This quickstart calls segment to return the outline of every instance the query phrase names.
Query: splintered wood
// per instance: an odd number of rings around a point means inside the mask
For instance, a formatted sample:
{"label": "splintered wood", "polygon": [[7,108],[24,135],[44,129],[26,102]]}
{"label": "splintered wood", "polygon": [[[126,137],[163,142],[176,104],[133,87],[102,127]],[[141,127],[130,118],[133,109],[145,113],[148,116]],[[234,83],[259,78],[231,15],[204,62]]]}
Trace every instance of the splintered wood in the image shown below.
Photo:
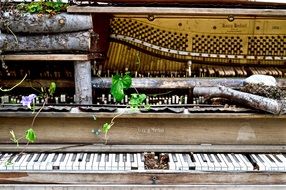
{"label": "splintered wood", "polygon": [[169,168],[168,164],[169,158],[167,154],[163,153],[162,153],[158,156],[155,155],[155,153],[145,153],[144,156],[144,161],[145,169],[167,169]]}

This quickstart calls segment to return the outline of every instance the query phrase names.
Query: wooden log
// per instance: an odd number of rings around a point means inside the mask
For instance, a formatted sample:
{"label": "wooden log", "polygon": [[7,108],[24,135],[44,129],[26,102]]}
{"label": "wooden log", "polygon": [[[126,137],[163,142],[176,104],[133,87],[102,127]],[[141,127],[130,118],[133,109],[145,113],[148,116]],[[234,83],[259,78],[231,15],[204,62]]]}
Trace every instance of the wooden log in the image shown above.
{"label": "wooden log", "polygon": [[91,66],[90,61],[77,61],[74,63],[75,77],[75,87],[76,99],[76,103],[85,104],[92,104],[92,94],[91,75]]}
{"label": "wooden log", "polygon": [[13,31],[13,33],[52,33],[71,32],[82,31],[92,29],[92,20],[90,15],[79,15],[63,13],[52,16],[47,14],[31,14],[27,13],[23,14],[18,13],[18,14],[13,13],[9,12],[4,12],[2,19],[0,23],[0,30],[8,32]]}
{"label": "wooden log", "polygon": [[227,98],[238,103],[240,103],[251,107],[256,109],[265,111],[274,114],[280,114],[284,112],[285,108],[282,102],[277,100],[272,99],[256,95],[235,90],[222,86],[218,86],[220,87],[194,87],[193,91],[193,95],[198,96],[219,97]]}
{"label": "wooden log", "polygon": [[15,36],[11,34],[0,34],[0,50],[7,52],[23,52],[40,51],[47,52],[53,51],[51,52],[66,51],[64,52],[71,51],[88,51],[90,46],[90,32],[85,31],[85,32],[64,33],[58,34],[33,35],[29,36]]}

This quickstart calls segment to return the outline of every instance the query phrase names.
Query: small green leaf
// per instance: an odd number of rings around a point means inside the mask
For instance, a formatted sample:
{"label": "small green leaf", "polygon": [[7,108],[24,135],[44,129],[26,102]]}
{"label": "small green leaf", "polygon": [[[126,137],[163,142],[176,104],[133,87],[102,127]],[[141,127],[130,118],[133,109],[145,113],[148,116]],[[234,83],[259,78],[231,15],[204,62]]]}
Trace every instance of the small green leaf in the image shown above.
{"label": "small green leaf", "polygon": [[125,89],[131,88],[130,87],[132,83],[132,79],[131,76],[127,73],[126,73],[123,78],[122,80],[123,86]]}
{"label": "small green leaf", "polygon": [[142,105],[142,104],[146,98],[146,95],[144,94],[131,94],[131,97],[129,103],[132,109],[133,108],[137,108]]}
{"label": "small green leaf", "polygon": [[105,123],[102,127],[102,131],[106,134],[107,134],[111,127],[112,126],[108,123]]}
{"label": "small green leaf", "polygon": [[56,83],[55,82],[51,82],[49,88],[49,93],[51,96],[55,93],[56,87]]}
{"label": "small green leaf", "polygon": [[28,142],[33,142],[31,143],[35,142],[35,141],[37,137],[35,131],[31,128],[27,130],[25,134],[25,137]]}
{"label": "small green leaf", "polygon": [[121,101],[124,97],[124,95],[123,84],[121,80],[115,80],[117,81],[113,83],[111,88],[111,92],[112,96],[117,100],[115,101]]}

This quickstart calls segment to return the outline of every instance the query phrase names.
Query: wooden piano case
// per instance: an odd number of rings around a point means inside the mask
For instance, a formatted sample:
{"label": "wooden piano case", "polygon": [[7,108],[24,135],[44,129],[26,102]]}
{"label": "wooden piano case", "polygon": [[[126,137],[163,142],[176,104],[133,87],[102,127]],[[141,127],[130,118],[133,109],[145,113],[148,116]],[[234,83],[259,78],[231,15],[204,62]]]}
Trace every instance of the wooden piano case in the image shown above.
{"label": "wooden piano case", "polygon": [[[252,74],[269,74],[276,77],[280,88],[285,88],[285,63],[286,57],[285,38],[286,13],[284,9],[217,8],[167,7],[83,6],[70,6],[68,12],[92,13],[93,17],[95,36],[89,55],[31,55],[29,59],[53,59],[59,61],[75,61],[74,80],[58,80],[61,88],[76,88],[75,93],[82,93],[86,87],[92,89],[91,100],[71,104],[51,105],[36,118],[34,126],[38,136],[36,143],[18,147],[10,141],[9,131],[13,130],[17,135],[29,128],[34,115],[26,110],[22,111],[16,106],[2,106],[0,114],[0,152],[24,153],[136,153],[153,152],[157,153],[217,154],[221,153],[256,154],[286,154],[286,116],[269,114],[246,107],[205,104],[201,97],[195,97],[192,93],[193,87],[225,86],[237,89],[243,85],[243,79]],[[29,188],[45,189],[52,188],[89,189],[96,188],[111,189],[115,187],[126,189],[138,188],[145,189],[153,188],[236,189],[285,189],[286,177],[285,171],[197,171],[147,170],[127,171],[86,171],[82,170],[68,171],[0,171],[0,183],[6,189]],[[167,94],[167,97],[149,99],[152,104],[150,110],[141,109],[137,110],[127,109],[124,103],[116,106],[108,97],[112,74],[130,71],[133,77],[133,87],[148,94]],[[96,135],[95,131],[114,117],[117,117],[106,142],[103,135]],[[27,59],[26,56],[10,54],[3,58],[9,61]],[[83,78],[88,85],[81,86],[79,82]],[[176,93],[180,97],[187,97],[184,102],[178,99]],[[169,104],[167,98],[176,99]],[[164,1],[169,5],[170,1]]]}

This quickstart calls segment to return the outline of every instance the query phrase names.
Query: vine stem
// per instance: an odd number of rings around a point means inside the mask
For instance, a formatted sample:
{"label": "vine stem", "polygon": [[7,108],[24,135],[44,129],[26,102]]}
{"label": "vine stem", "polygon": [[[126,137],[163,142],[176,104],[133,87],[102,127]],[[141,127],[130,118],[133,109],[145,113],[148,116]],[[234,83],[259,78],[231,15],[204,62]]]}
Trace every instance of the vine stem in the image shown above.
{"label": "vine stem", "polygon": [[[119,117],[125,113],[125,111],[123,112],[119,114],[118,114],[112,118],[112,121],[111,119],[109,126],[110,124],[110,128],[115,124],[114,120],[118,117]],[[105,144],[107,144],[107,139],[108,141],[107,134],[109,133],[105,133],[105,138],[104,136],[105,140]],[[125,107],[128,108],[128,106]]]}
{"label": "vine stem", "polygon": [[46,96],[44,103],[43,104],[34,117],[31,124],[31,127],[33,127],[35,120],[39,114],[43,109],[47,101],[47,97]]}
{"label": "vine stem", "polygon": [[19,83],[18,83],[9,89],[2,89],[2,87],[0,87],[0,91],[7,92],[12,90],[18,86],[26,79],[27,75],[26,73],[24,77]]}

